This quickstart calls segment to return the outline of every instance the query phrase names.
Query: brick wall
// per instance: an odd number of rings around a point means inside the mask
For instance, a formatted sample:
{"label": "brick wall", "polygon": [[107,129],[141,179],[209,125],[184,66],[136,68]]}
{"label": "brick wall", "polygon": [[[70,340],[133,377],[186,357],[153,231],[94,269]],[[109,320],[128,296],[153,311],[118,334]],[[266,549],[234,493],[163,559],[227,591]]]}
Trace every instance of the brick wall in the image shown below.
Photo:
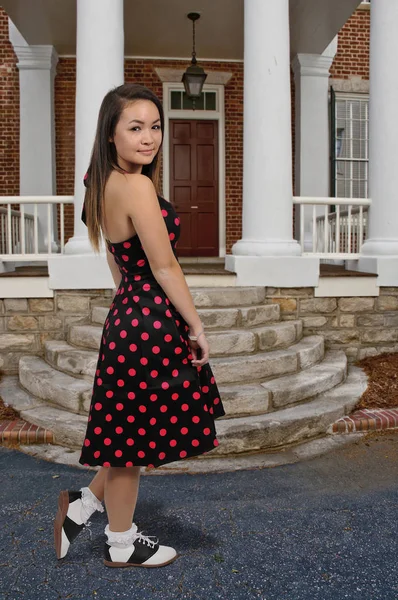
{"label": "brick wall", "polygon": [[338,39],[338,50],[330,70],[331,77],[339,79],[348,79],[353,75],[360,76],[364,79],[369,79],[369,55],[370,33],[370,17],[371,11],[368,9],[361,8],[355,11],[354,13],[341,30]]}
{"label": "brick wall", "polygon": [[0,129],[1,133],[0,140],[0,195],[19,195],[19,76],[16,64],[17,60],[9,39],[8,17],[0,5]]}
{"label": "brick wall", "polygon": [[[73,195],[74,191],[74,165],[75,123],[75,99],[76,77],[76,62],[74,58],[60,58],[57,67],[57,74],[55,78],[55,115],[56,149],[56,180],[57,186],[56,191],[57,195]],[[73,234],[73,229],[74,209],[73,205],[65,205],[65,240],[69,239]]]}

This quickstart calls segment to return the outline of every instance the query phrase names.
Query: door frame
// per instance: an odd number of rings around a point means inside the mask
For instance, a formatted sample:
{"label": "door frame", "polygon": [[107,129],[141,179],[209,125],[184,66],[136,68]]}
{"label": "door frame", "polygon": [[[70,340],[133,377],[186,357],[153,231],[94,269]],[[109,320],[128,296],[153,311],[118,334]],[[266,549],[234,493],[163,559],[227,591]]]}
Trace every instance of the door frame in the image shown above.
{"label": "door frame", "polygon": [[218,163],[219,167],[218,172],[218,206],[219,228],[218,240],[219,250],[219,257],[226,257],[226,215],[225,192],[225,122],[224,99],[224,85],[210,84],[204,86],[202,91],[215,91],[217,95],[217,103],[215,111],[196,110],[172,110],[170,107],[170,91],[184,90],[183,83],[163,82],[163,104],[165,119],[165,127],[163,145],[163,193],[168,199],[170,196],[170,167],[169,144],[169,121],[181,119],[198,120],[212,120],[218,122]]}

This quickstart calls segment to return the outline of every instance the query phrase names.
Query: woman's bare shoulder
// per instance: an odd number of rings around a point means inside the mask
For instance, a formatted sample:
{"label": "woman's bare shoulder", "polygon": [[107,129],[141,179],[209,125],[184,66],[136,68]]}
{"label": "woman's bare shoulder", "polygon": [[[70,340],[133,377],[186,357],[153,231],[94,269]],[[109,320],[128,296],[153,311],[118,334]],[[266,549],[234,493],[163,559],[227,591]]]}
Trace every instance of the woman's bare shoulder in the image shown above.
{"label": "woman's bare shoulder", "polygon": [[154,187],[152,180],[145,175],[139,174],[121,173],[114,170],[109,177],[105,191],[122,199],[131,195],[132,192],[138,193],[140,196],[143,194],[153,193]]}

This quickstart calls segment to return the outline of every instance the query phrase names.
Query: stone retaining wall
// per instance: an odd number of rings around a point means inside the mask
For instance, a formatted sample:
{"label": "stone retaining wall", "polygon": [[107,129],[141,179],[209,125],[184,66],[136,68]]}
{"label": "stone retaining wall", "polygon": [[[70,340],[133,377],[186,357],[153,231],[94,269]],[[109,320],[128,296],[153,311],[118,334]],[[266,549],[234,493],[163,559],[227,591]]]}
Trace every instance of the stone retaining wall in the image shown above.
{"label": "stone retaining wall", "polygon": [[386,352],[398,352],[398,288],[380,288],[380,297],[340,297],[314,298],[314,288],[283,289],[267,288],[266,301],[270,303],[279,303],[281,310],[281,320],[303,319],[303,335],[321,334],[324,338],[328,349],[339,349],[344,350],[350,362],[354,362],[368,356],[373,356]]}
{"label": "stone retaining wall", "polygon": [[[379,297],[314,298],[314,288],[282,289],[266,288],[266,303],[278,303],[281,309],[281,320],[285,321],[299,319],[303,319],[304,335],[321,334],[324,338],[328,349],[343,349],[351,362],[386,352],[398,352],[398,288],[381,288]],[[90,322],[92,306],[110,306],[114,291],[110,290],[61,291],[56,291],[54,299],[0,299],[0,369],[6,373],[17,373],[19,358],[24,354],[44,355],[44,343],[48,340],[66,340],[69,324]]]}
{"label": "stone retaining wall", "polygon": [[0,299],[0,368],[3,372],[11,374],[18,372],[18,363],[21,356],[31,354],[42,356],[44,352],[44,343],[49,340],[65,340],[69,325],[78,322],[89,322],[92,306],[109,306],[113,295],[113,290],[62,291],[55,292],[55,298],[13,299]]}

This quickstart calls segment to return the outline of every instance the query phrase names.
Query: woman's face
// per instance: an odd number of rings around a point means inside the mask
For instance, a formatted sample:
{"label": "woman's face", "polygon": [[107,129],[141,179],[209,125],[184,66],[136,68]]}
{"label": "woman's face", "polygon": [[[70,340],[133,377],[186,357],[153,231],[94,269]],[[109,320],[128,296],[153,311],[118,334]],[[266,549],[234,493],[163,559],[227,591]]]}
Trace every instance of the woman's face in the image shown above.
{"label": "woman's face", "polygon": [[137,100],[127,105],[124,109],[116,126],[113,141],[115,145],[118,159],[118,163],[121,168],[132,173],[141,173],[143,165],[148,165],[153,161],[158,151],[162,141],[162,135],[160,117],[158,109],[154,103],[148,100]]}

